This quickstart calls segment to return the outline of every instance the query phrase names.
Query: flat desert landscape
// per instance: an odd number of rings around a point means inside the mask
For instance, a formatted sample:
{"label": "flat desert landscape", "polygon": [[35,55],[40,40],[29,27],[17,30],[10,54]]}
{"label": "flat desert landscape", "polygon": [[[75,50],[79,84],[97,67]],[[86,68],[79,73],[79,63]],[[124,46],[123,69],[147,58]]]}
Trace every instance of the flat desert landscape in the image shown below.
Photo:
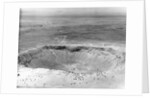
{"label": "flat desert landscape", "polygon": [[33,8],[24,8],[20,10],[19,40],[18,59],[17,86],[19,88],[99,88],[101,89],[106,88],[111,89],[124,88],[125,84],[125,75],[126,37],[126,12],[125,8]]}

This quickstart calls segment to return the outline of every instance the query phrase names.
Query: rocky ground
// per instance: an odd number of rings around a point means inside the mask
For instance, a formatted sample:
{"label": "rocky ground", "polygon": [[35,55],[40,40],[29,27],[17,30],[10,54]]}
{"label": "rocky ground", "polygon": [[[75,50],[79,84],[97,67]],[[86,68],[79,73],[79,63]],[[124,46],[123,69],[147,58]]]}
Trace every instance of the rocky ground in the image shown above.
{"label": "rocky ground", "polygon": [[72,46],[68,45],[47,45],[36,49],[32,49],[21,53],[20,54],[18,58],[18,72],[17,87],[21,88],[23,87],[30,88],[34,87],[35,88],[67,88],[124,88],[125,72],[125,50],[124,46],[113,47],[111,46],[100,47],[79,45]]}

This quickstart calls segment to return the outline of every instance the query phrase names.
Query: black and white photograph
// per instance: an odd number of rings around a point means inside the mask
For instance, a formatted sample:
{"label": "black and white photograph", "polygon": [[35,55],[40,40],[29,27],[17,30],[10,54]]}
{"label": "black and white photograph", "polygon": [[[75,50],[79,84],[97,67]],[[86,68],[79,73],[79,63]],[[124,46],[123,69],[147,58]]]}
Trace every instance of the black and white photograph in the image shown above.
{"label": "black and white photograph", "polygon": [[125,87],[126,50],[126,7],[91,7],[75,8],[20,8],[19,14],[19,26],[18,49],[18,59],[16,87],[19,88],[87,88],[110,89],[124,89]]}

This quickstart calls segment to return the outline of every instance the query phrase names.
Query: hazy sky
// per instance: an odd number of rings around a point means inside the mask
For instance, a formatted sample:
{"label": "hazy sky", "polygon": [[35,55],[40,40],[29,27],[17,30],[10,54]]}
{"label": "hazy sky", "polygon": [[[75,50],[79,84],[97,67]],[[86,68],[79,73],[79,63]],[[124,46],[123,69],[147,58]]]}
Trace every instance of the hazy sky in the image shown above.
{"label": "hazy sky", "polygon": [[26,15],[41,16],[125,16],[126,14],[126,8],[120,7],[116,8],[118,7],[108,8],[108,7],[106,8],[27,8],[21,9],[21,15]]}

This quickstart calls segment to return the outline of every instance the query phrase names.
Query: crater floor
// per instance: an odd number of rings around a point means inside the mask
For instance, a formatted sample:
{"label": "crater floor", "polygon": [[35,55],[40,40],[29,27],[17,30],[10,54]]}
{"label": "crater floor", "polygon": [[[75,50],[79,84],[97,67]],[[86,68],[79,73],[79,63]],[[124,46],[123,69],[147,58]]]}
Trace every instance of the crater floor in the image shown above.
{"label": "crater floor", "polygon": [[18,59],[18,74],[17,87],[37,87],[54,88],[58,87],[65,88],[123,88],[124,86],[125,70],[125,53],[124,46],[119,45],[117,46],[96,46],[74,45],[46,45],[35,49],[31,49],[27,51],[25,51],[19,54]]}

